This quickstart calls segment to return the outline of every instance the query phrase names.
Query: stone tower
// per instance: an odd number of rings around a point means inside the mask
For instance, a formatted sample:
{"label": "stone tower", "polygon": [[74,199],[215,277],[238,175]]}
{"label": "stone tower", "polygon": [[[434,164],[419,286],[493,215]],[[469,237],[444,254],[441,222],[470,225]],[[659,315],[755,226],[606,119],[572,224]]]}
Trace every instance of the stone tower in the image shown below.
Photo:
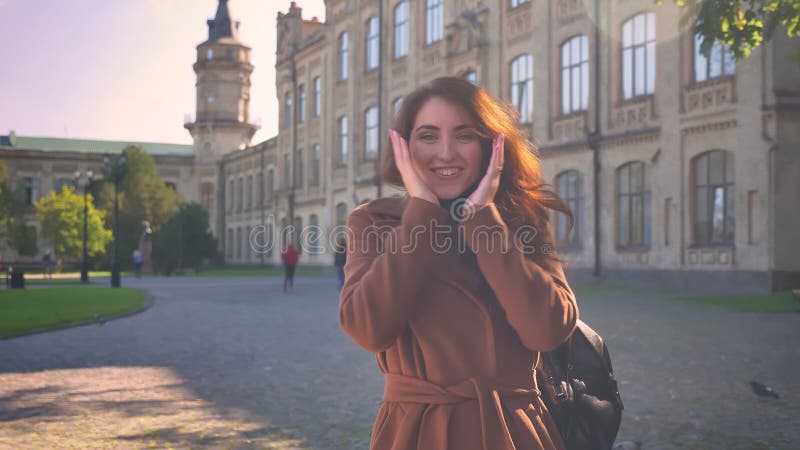
{"label": "stone tower", "polygon": [[197,75],[196,90],[196,116],[186,121],[185,126],[193,138],[194,153],[198,163],[209,163],[218,161],[223,155],[244,148],[249,145],[254,134],[259,126],[250,122],[249,107],[252,66],[250,62],[251,49],[238,39],[239,22],[232,21],[227,0],[219,0],[215,18],[207,21],[209,32],[209,39],[197,46],[197,59],[193,67]]}

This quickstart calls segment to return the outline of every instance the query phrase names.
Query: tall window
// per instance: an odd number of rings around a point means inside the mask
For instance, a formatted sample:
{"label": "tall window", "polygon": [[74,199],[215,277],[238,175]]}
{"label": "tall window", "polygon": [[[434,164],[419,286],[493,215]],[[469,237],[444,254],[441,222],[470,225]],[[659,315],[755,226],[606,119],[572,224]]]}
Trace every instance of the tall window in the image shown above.
{"label": "tall window", "polygon": [[237,183],[237,212],[241,212],[243,208],[244,196],[243,178],[239,176]]}
{"label": "tall window", "polygon": [[348,135],[348,131],[347,116],[343,116],[338,119],[338,134],[337,157],[336,161],[338,165],[347,165]]}
{"label": "tall window", "polygon": [[340,203],[336,205],[336,226],[343,226],[347,225],[347,207],[346,203]]}
{"label": "tall window", "polygon": [[240,259],[242,254],[242,229],[243,228],[239,227],[236,230],[236,256],[235,254],[236,259]]}
{"label": "tall window", "polygon": [[467,71],[463,76],[465,79],[474,85],[478,85],[479,81],[478,80],[478,75],[476,71]]}
{"label": "tall window", "polygon": [[266,184],[267,194],[267,200],[271,203],[274,192],[275,186],[275,170],[272,168],[270,168],[267,173],[267,180]]}
{"label": "tall window", "polygon": [[695,71],[695,82],[700,82],[725,76],[730,76],[735,74],[736,64],[735,58],[728,46],[718,41],[713,42],[708,58],[701,51],[703,38],[698,33],[695,37],[694,53],[695,57],[694,63]]}
{"label": "tall window", "polygon": [[442,39],[443,29],[443,9],[442,0],[426,0],[426,21],[425,44],[427,45],[438,41]]}
{"label": "tall window", "polygon": [[287,92],[284,98],[284,119],[283,123],[284,127],[290,127],[291,123],[293,111],[292,110],[292,99],[291,94]]}
{"label": "tall window", "polygon": [[305,122],[306,116],[306,93],[304,84],[300,84],[298,88],[298,123],[302,123]]}
{"label": "tall window", "polygon": [[246,182],[246,210],[250,210],[252,207],[252,191],[253,193],[252,186],[253,188],[252,183],[253,180],[252,175],[248,175]]}
{"label": "tall window", "polygon": [[348,33],[344,32],[339,36],[338,51],[339,52],[338,59],[338,72],[339,80],[347,80],[348,76],[348,56],[349,52]]}
{"label": "tall window", "polygon": [[303,187],[305,182],[304,177],[305,172],[304,161],[304,151],[301,149],[297,151],[295,170],[295,186],[299,188]]}
{"label": "tall window", "polygon": [[403,1],[396,6],[394,12],[394,20],[395,24],[394,33],[394,58],[396,59],[408,55],[409,45],[409,12],[408,1]]}
{"label": "tall window", "polygon": [[214,184],[209,182],[205,182],[201,184],[201,206],[207,210],[211,209],[213,205]]}
{"label": "tall window", "polygon": [[527,123],[531,121],[533,102],[533,56],[525,54],[518,57],[511,62],[511,101],[520,113],[520,123]]}
{"label": "tall window", "polygon": [[625,164],[617,169],[618,217],[618,243],[619,247],[634,246],[646,246],[650,244],[650,193],[646,183],[644,162],[636,161]]}
{"label": "tall window", "polygon": [[724,244],[733,243],[734,235],[734,164],[733,157],[729,152],[721,150],[714,150],[702,154],[694,158],[692,165],[694,182],[694,244]]}
{"label": "tall window", "polygon": [[227,243],[226,254],[228,258],[228,259],[232,259],[234,255],[234,230],[229,228],[227,231]]}
{"label": "tall window", "polygon": [[583,226],[583,209],[584,205],[583,196],[583,182],[581,173],[576,170],[570,170],[560,174],[556,178],[556,184],[559,195],[570,208],[573,213],[575,221],[571,230],[569,230],[569,222],[566,216],[562,215],[557,215],[557,241],[562,244],[579,244]]}
{"label": "tall window", "polygon": [[562,45],[562,113],[566,115],[576,111],[582,111],[588,109],[589,91],[588,37],[584,36],[576,36]]}
{"label": "tall window", "polygon": [[291,188],[291,166],[290,155],[288,154],[284,154],[283,161],[283,184],[286,189]]}
{"label": "tall window", "polygon": [[309,217],[309,227],[307,231],[307,240],[310,245],[309,254],[319,254],[323,251],[321,250],[320,245],[322,238],[322,234],[319,228],[318,216],[315,214],[311,214]]}
{"label": "tall window", "polygon": [[377,157],[378,147],[378,110],[376,106],[373,106],[365,111],[365,143],[364,160],[372,160]]}
{"label": "tall window", "polygon": [[31,177],[26,177],[22,179],[22,187],[24,196],[24,200],[26,205],[31,206],[37,202],[38,198],[38,179]]}
{"label": "tall window", "polygon": [[265,204],[265,195],[264,176],[263,171],[259,171],[257,179],[257,184],[258,188],[257,189],[258,195],[257,200],[259,207],[263,208]]}
{"label": "tall window", "polygon": [[231,179],[229,183],[228,201],[227,210],[232,212],[235,208],[235,180]]}
{"label": "tall window", "polygon": [[395,98],[392,102],[392,110],[393,114],[397,114],[400,109],[402,105],[403,100],[403,96]]}
{"label": "tall window", "polygon": [[379,21],[377,16],[374,16],[367,20],[366,28],[367,30],[365,46],[366,53],[365,64],[365,69],[370,70],[378,67],[380,62],[379,43]]}
{"label": "tall window", "polygon": [[315,143],[312,147],[311,162],[311,176],[309,182],[310,185],[317,186],[320,184],[320,145]]}
{"label": "tall window", "polygon": [[655,40],[656,33],[654,13],[642,13],[625,22],[622,28],[622,77],[623,99],[629,99],[637,96],[653,94],[655,90],[656,57]]}
{"label": "tall window", "polygon": [[313,113],[314,117],[319,117],[321,114],[321,81],[320,77],[315,77],[313,82],[314,86],[314,104]]}

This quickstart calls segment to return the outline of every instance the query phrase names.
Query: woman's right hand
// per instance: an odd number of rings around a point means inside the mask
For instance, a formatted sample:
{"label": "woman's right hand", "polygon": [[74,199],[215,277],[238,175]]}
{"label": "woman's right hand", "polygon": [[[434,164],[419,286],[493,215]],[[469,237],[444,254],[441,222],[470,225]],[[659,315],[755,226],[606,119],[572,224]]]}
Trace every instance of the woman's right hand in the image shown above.
{"label": "woman's right hand", "polygon": [[439,200],[425,183],[416,171],[410,156],[410,152],[407,142],[397,131],[390,129],[389,136],[392,143],[392,149],[395,163],[402,178],[404,184],[410,196],[423,199],[435,204],[439,204]]}

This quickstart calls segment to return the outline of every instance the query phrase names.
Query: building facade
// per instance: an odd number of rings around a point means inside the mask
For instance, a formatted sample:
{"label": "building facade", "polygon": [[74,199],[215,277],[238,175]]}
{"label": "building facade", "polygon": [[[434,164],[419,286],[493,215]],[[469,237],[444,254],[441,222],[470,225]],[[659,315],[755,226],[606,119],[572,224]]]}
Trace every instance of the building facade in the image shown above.
{"label": "building facade", "polygon": [[420,84],[443,75],[462,76],[515,105],[522,127],[539,149],[546,178],[573,210],[577,222],[570,231],[563,216],[551,218],[558,247],[574,279],[593,276],[661,281],[668,287],[714,286],[768,290],[800,286],[800,199],[800,66],[788,60],[799,44],[780,33],[745,60],[736,62],[724,47],[716,44],[708,57],[701,55],[693,29],[679,26],[682,10],[671,2],[632,2],[624,0],[326,0],[326,22],[302,18],[302,9],[294,2],[277,17],[276,77],[276,82],[279,134],[253,146],[249,142],[258,125],[249,121],[250,49],[238,40],[226,0],[220,0],[216,18],[209,21],[209,39],[197,46],[197,112],[185,122],[194,140],[191,154],[175,165],[185,197],[206,204],[227,263],[238,265],[278,264],[280,249],[291,234],[301,244],[301,264],[331,265],[331,238],[355,206],[374,198],[402,193],[398,189],[381,183],[377,169],[387,145],[386,132],[404,96]]}

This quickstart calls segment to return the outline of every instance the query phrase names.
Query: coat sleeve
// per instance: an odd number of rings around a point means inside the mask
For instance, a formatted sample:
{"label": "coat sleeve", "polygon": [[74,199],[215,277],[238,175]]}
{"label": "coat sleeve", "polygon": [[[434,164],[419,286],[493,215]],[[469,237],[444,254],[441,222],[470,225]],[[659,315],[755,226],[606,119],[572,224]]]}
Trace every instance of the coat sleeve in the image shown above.
{"label": "coat sleeve", "polygon": [[420,297],[418,293],[428,277],[431,268],[439,256],[431,244],[435,228],[446,224],[448,211],[436,204],[411,196],[402,215],[399,226],[383,228],[374,224],[369,214],[362,209],[356,209],[351,215],[348,222],[348,252],[345,267],[345,282],[340,295],[339,320],[344,331],[357,343],[368,351],[379,352],[391,346],[404,329],[415,308]]}
{"label": "coat sleeve", "polygon": [[[560,263],[548,257],[530,258],[529,252],[543,252],[542,248],[524,245],[524,232],[529,237],[537,232],[531,228],[518,230],[518,236],[513,236],[493,203],[480,209],[471,217],[460,223],[460,231],[470,249],[476,253],[479,267],[505,312],[510,325],[516,332],[525,346],[534,351],[551,351],[566,340],[575,327],[578,317],[578,309],[574,294],[568,284]],[[538,230],[548,236],[548,230]]]}

